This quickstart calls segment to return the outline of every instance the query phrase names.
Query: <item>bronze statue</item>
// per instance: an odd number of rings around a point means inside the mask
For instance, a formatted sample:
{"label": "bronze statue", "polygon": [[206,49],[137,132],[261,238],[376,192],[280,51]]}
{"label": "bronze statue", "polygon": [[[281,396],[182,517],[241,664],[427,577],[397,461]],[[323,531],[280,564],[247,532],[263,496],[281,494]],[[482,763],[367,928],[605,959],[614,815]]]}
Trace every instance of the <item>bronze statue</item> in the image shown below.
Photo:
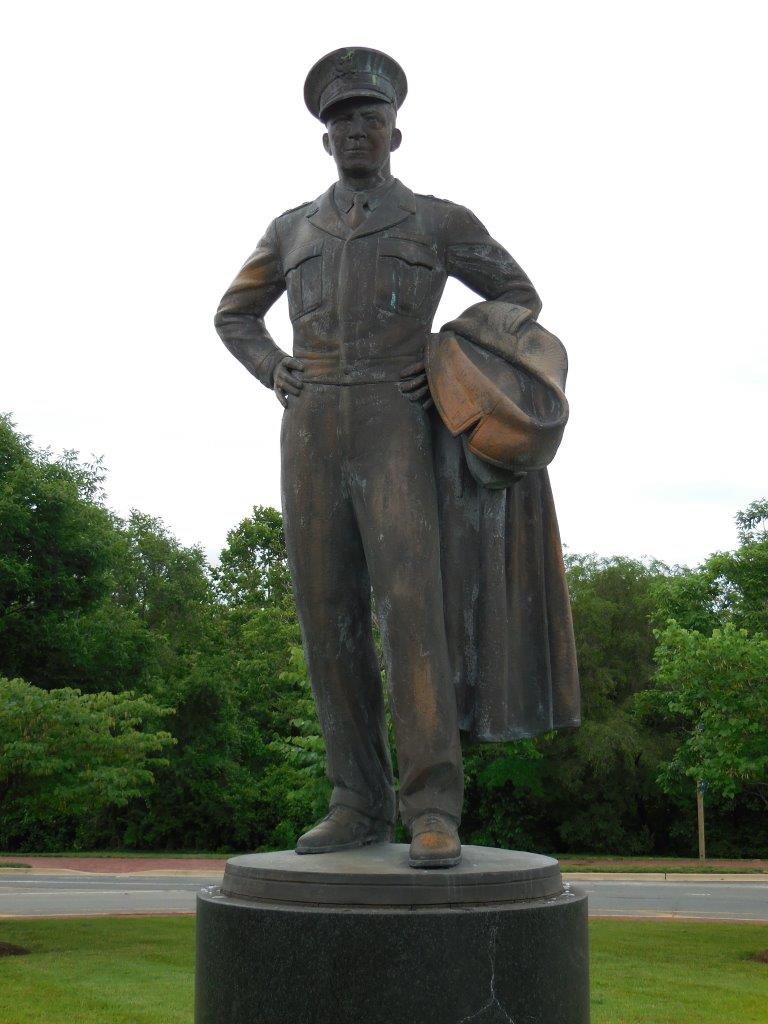
{"label": "bronze statue", "polygon": [[[380,622],[398,759],[400,816],[411,832],[410,862],[413,867],[447,867],[458,863],[463,784],[460,729],[476,740],[503,741],[579,724],[579,693],[570,611],[556,518],[545,467],[556,451],[569,412],[563,391],[567,364],[562,344],[536,322],[541,301],[525,273],[468,209],[432,196],[416,195],[390,174],[390,155],[402,142],[395,116],[407,93],[406,77],[395,60],[373,49],[347,47],[321,58],[306,77],[305,98],[310,111],[326,125],[322,143],[337,165],[339,179],[316,200],[276,217],[222,299],[215,325],[226,346],[283,403],[282,482],[286,540],[308,668],[327,751],[327,772],[333,788],[329,815],[297,841],[298,854],[323,853],[391,839],[396,809],[379,672],[371,628],[371,591]],[[448,275],[460,279],[484,299],[434,335],[432,322]],[[264,315],[286,288],[294,332],[292,356],[279,349],[265,327]]]}

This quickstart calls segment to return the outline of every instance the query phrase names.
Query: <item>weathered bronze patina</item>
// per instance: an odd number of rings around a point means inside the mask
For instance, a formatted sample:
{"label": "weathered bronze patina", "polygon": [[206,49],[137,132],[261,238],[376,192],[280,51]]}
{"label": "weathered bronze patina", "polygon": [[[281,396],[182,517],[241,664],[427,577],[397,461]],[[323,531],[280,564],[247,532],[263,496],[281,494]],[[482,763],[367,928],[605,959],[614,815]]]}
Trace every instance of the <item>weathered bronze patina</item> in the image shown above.
{"label": "weathered bronze patina", "polygon": [[[415,194],[390,174],[390,155],[402,142],[395,115],[407,92],[405,74],[393,59],[372,49],[349,48],[330,53],[312,68],[304,88],[308,108],[327,126],[322,142],[338,168],[338,181],[314,201],[276,217],[222,299],[215,323],[226,346],[285,406],[281,438],[283,503],[286,539],[308,667],[326,745],[328,775],[334,787],[329,816],[299,840],[298,853],[321,853],[390,839],[396,810],[379,672],[371,630],[372,591],[381,627],[400,774],[399,810],[412,835],[411,866],[440,867],[457,864],[463,787],[460,729],[479,740],[504,741],[579,723],[579,693],[570,611],[556,518],[545,467],[555,454],[567,419],[565,350],[538,322],[539,297],[523,270],[468,209],[435,197]],[[459,279],[484,299],[434,335],[432,323],[448,275]],[[267,311],[286,289],[294,334],[292,356],[276,346],[263,321]]]}

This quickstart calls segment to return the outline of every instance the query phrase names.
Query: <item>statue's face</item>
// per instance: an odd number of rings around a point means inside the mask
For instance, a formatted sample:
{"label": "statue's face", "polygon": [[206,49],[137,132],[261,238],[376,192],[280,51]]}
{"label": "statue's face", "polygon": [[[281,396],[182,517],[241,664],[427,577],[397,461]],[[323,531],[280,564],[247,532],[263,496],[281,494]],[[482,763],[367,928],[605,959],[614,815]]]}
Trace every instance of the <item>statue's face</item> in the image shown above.
{"label": "statue's face", "polygon": [[390,153],[400,145],[401,135],[395,124],[395,111],[391,104],[381,101],[359,98],[352,98],[334,105],[329,111],[326,120],[327,133],[323,136],[323,143],[327,152],[332,155],[340,172],[353,176],[371,175],[380,170],[387,164]]}

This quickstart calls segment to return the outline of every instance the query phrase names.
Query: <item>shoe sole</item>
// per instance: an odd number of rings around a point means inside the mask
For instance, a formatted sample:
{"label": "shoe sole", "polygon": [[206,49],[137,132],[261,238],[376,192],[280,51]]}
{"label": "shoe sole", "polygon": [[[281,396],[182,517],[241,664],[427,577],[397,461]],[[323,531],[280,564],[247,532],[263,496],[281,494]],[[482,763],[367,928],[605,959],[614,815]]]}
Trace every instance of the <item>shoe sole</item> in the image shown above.
{"label": "shoe sole", "polygon": [[462,855],[448,858],[439,858],[427,860],[415,859],[409,858],[409,866],[412,868],[422,869],[445,868],[453,867],[459,864]]}
{"label": "shoe sole", "polygon": [[373,845],[383,843],[392,842],[392,837],[388,835],[381,836],[377,835],[362,839],[362,840],[344,844],[335,844],[319,847],[314,847],[310,849],[303,849],[295,848],[295,852],[299,855],[310,855],[345,851],[345,850],[361,848],[368,845]]}

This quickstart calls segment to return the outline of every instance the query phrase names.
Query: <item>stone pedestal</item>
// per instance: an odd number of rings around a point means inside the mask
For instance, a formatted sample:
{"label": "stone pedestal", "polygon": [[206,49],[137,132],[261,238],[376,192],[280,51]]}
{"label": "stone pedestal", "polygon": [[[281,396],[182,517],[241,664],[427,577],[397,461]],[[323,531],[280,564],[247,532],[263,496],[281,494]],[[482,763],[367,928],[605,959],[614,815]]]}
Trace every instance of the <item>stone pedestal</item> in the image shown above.
{"label": "stone pedestal", "polygon": [[441,870],[409,869],[406,845],[383,844],[342,853],[298,857],[293,851],[237,857],[229,860],[221,888],[206,889],[198,896],[197,929],[196,1024],[523,1024],[589,1024],[586,895],[563,886],[557,861],[539,855],[468,846],[458,867]]}

